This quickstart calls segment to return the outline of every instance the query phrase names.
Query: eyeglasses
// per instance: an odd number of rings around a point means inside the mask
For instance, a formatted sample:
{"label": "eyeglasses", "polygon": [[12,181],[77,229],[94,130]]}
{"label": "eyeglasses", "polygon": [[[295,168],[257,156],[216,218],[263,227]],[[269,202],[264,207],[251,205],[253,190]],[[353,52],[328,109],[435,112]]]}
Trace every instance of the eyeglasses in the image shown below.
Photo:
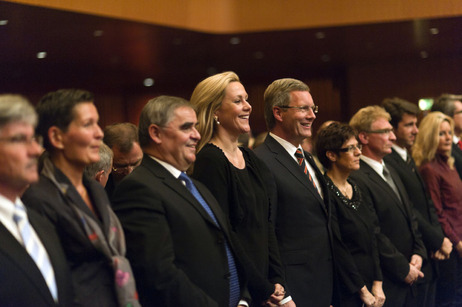
{"label": "eyeglasses", "polygon": [[385,134],[387,134],[394,133],[394,129],[393,128],[389,128],[387,129],[383,129],[373,130],[365,131],[368,133]]}
{"label": "eyeglasses", "polygon": [[43,145],[43,140],[42,136],[38,135],[30,137],[26,137],[28,136],[21,134],[10,137],[0,138],[0,141],[9,143],[13,144],[30,145],[34,143],[35,143],[41,146]]}
{"label": "eyeglasses", "polygon": [[461,114],[462,112],[462,110],[458,110],[460,111],[456,111],[455,110],[454,115]]}
{"label": "eyeglasses", "polygon": [[123,173],[127,173],[127,174],[131,172],[137,167],[140,165],[141,161],[141,160],[138,161],[132,164],[122,165],[116,165],[112,167],[112,171],[116,173],[122,174]]}
{"label": "eyeglasses", "polygon": [[362,144],[358,144],[356,145],[350,145],[347,147],[338,149],[339,152],[346,152],[351,153],[356,151],[356,149],[360,150],[361,152],[362,148]]}
{"label": "eyeglasses", "polygon": [[309,113],[310,109],[314,114],[317,114],[318,112],[318,106],[316,105],[312,105],[314,106],[279,106],[280,108],[289,109],[296,109],[306,114]]}

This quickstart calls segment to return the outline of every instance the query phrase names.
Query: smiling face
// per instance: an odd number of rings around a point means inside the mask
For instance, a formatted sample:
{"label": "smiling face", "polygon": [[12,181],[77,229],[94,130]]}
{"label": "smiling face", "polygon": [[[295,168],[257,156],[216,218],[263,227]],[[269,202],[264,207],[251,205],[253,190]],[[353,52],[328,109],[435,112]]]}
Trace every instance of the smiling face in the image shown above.
{"label": "smiling face", "polygon": [[403,148],[410,148],[414,143],[418,132],[417,121],[417,116],[405,113],[404,113],[401,120],[398,124],[395,132],[396,136],[396,144]]}
{"label": "smiling face", "polygon": [[76,165],[84,167],[92,163],[98,162],[100,158],[99,153],[99,148],[102,142],[103,133],[98,124],[99,116],[96,108],[94,104],[90,102],[84,102],[76,105],[73,110],[74,117],[68,127],[66,132],[60,131],[61,136],[60,147],[64,159],[70,164]]}
{"label": "smiling face", "polygon": [[196,145],[200,139],[200,135],[196,128],[197,122],[196,113],[192,108],[183,106],[176,109],[173,114],[172,118],[166,126],[159,128],[158,138],[157,142],[159,144],[161,155],[159,158],[172,165],[180,171],[186,171],[191,164],[195,161]]}
{"label": "smiling face", "polygon": [[294,91],[290,93],[290,100],[289,107],[308,107],[308,109],[306,110],[294,108],[286,108],[274,107],[275,117],[278,125],[281,129],[279,135],[280,136],[295,146],[297,146],[306,138],[312,136],[312,129],[311,131],[312,124],[316,117],[312,109],[314,105],[313,99],[311,95],[308,91]]}
{"label": "smiling face", "polygon": [[237,136],[250,131],[249,118],[252,108],[247,100],[248,96],[243,85],[239,82],[232,82],[226,87],[225,96],[219,109],[215,113],[220,124],[217,128],[223,128],[231,134]]}
{"label": "smiling face", "polygon": [[19,195],[19,191],[22,191],[27,185],[37,181],[38,179],[37,164],[37,160],[41,152],[41,146],[34,141],[34,128],[31,124],[20,122],[13,122],[3,126],[0,130],[0,185],[2,194],[7,197],[10,195],[14,197]]}
{"label": "smiling face", "polygon": [[439,141],[437,151],[437,153],[444,155],[447,155],[450,151],[452,147],[452,140],[453,138],[450,124],[446,121],[444,121],[440,124],[439,135]]}

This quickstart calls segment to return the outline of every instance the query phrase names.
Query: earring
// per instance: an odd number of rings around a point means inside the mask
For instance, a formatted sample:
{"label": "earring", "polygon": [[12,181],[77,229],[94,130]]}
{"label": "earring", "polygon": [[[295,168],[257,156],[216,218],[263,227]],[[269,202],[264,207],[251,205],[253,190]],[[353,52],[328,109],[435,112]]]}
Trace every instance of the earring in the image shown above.
{"label": "earring", "polygon": [[217,125],[220,125],[220,123],[217,116],[215,114],[214,119]]}

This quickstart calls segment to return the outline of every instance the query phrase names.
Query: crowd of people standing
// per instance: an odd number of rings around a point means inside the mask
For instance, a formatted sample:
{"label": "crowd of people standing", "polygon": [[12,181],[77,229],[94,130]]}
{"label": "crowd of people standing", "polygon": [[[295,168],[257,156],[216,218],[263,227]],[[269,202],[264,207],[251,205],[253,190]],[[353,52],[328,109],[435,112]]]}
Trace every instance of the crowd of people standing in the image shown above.
{"label": "crowd of people standing", "polygon": [[[268,133],[263,142],[254,149],[239,145],[240,136],[250,133],[249,121],[253,110],[244,86],[235,72],[225,72],[208,77],[197,84],[189,101],[179,97],[161,96],[149,100],[141,111],[138,126],[128,123],[117,123],[101,129],[93,95],[86,90],[64,89],[48,93],[33,107],[22,95],[0,94],[0,236],[3,243],[0,250],[0,306],[168,306],[217,307],[284,306],[288,307],[435,306],[462,306],[462,96],[442,95],[418,124],[421,113],[416,105],[400,98],[387,98],[379,105],[371,105],[358,110],[348,123],[329,121],[313,135],[312,125],[322,107],[315,104],[308,85],[299,80],[289,78],[274,80],[264,92],[264,112]],[[310,151],[301,145],[310,138],[314,142]]]}

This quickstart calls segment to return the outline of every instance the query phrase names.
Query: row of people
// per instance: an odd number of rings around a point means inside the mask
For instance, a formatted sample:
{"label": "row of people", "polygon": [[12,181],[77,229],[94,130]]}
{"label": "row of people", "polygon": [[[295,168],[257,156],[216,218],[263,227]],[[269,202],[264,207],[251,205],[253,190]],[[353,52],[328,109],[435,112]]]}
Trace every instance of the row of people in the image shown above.
{"label": "row of people", "polygon": [[[414,209],[396,173],[382,161],[391,151],[391,145],[396,139],[390,125],[388,113],[377,107],[361,109],[350,122],[358,132],[359,145],[354,129],[335,123],[322,130],[318,137],[318,156],[328,170],[324,178],[310,155],[299,146],[310,134],[317,110],[307,85],[295,79],[280,79],[272,83],[265,92],[265,117],[270,132],[263,144],[253,152],[238,146],[238,136],[250,131],[249,118],[252,108],[244,88],[236,74],[228,72],[210,77],[198,84],[189,102],[175,97],[161,96],[148,102],[142,111],[139,123],[139,143],[131,138],[124,150],[120,144],[129,137],[107,142],[114,152],[113,173],[126,174],[139,167],[117,185],[111,197],[115,216],[101,186],[83,176],[84,167],[99,160],[99,151],[103,134],[97,124],[98,115],[91,96],[85,91],[59,91],[46,95],[37,106],[40,122],[37,130],[44,138],[46,152],[41,161],[40,180],[24,193],[23,200],[30,212],[36,210],[52,222],[58,233],[70,270],[75,303],[85,306],[139,305],[130,266],[125,256],[125,231],[128,258],[131,262],[141,304],[147,306],[232,306],[254,304],[301,306],[382,306],[385,300],[389,306],[414,305],[431,285],[415,286],[424,275],[421,270],[428,256],[448,258],[451,246],[444,236],[428,254],[420,236],[421,222],[416,222]],[[116,152],[130,153],[134,144],[141,148],[143,157],[134,153],[130,159],[116,161]],[[27,149],[38,149],[32,136],[22,135]],[[13,198],[13,204],[26,187],[37,179],[30,179]],[[185,172],[194,164],[191,180]],[[347,179],[353,170],[354,183]],[[38,157],[35,153],[30,156],[31,161]]]}

